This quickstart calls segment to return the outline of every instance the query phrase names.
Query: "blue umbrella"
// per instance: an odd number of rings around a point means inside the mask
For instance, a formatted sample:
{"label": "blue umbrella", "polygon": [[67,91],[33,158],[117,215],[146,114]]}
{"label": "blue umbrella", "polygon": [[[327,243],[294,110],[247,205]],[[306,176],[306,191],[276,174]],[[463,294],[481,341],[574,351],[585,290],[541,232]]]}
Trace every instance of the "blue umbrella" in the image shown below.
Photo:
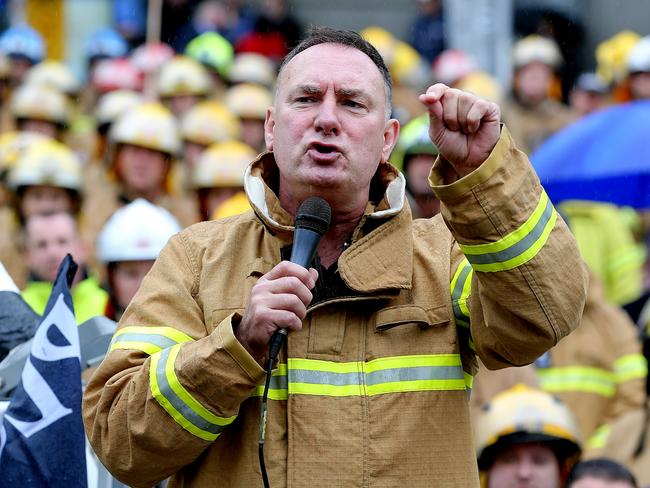
{"label": "blue umbrella", "polygon": [[531,156],[531,160],[551,200],[557,202],[568,199],[578,199],[602,201],[641,209],[650,207],[650,99],[619,105],[601,110],[583,118],[551,137]]}

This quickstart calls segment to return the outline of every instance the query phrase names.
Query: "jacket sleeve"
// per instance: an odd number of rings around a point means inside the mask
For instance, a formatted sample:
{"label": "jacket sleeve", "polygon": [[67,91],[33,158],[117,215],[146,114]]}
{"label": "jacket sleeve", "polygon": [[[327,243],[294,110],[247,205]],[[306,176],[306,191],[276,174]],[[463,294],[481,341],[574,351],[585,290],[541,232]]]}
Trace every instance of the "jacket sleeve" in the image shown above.
{"label": "jacket sleeve", "polygon": [[624,311],[605,302],[599,302],[589,314],[597,320],[601,321],[609,344],[612,357],[612,370],[616,391],[611,409],[608,413],[607,423],[627,412],[642,408],[646,400],[646,394],[647,362],[642,353],[642,347],[637,333],[637,329]]}
{"label": "jacket sleeve", "polygon": [[449,163],[440,157],[431,169],[430,182],[435,193],[441,201],[441,214],[457,243],[452,250],[452,300],[457,323],[465,321],[471,330],[470,343],[486,366],[491,369],[529,364],[559,341],[579,324],[585,301],[587,280],[574,238],[546,195],[525,154],[515,148],[507,128],[503,125],[500,138],[487,160],[473,172],[449,184],[443,178]]}
{"label": "jacket sleeve", "polygon": [[185,233],[181,233],[171,239],[161,254],[125,313],[114,336],[109,353],[92,377],[85,391],[83,405],[84,422],[90,443],[105,466],[121,481],[135,487],[151,486],[195,460],[236,418],[240,404],[251,395],[264,376],[263,370],[250,356],[235,338],[232,328],[233,316],[224,319],[211,333],[207,334],[201,302],[197,299],[199,278],[198,257],[193,255]]}

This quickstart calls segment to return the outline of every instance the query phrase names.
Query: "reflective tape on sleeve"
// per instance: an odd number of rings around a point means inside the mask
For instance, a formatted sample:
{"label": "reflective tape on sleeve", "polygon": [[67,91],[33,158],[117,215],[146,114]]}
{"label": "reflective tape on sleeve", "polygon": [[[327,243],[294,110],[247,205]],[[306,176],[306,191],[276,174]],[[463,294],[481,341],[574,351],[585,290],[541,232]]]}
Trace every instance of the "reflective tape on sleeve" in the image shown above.
{"label": "reflective tape on sleeve", "polygon": [[490,272],[506,271],[517,267],[527,262],[535,257],[546,243],[557,219],[557,213],[546,193],[542,192],[539,203],[527,221],[514,231],[496,242],[474,245],[466,245],[460,244],[461,249],[475,271]]}
{"label": "reflective tape on sleeve", "polygon": [[175,361],[181,346],[179,343],[171,348],[165,349],[151,356],[150,375],[150,385],[153,396],[166,412],[183,428],[194,435],[206,441],[214,441],[225,428],[229,424],[233,422],[236,416],[228,417],[220,417],[214,414],[205,407],[186,390],[177,378],[175,371]]}
{"label": "reflective tape on sleeve", "polygon": [[616,389],[616,380],[614,372],[594,367],[571,366],[563,367],[538,368],[537,373],[540,380],[540,387],[544,390],[551,393],[562,392],[580,392],[597,394],[608,398],[614,396]]}
{"label": "reflective tape on sleeve", "polygon": [[455,272],[450,285],[452,304],[456,324],[465,327],[469,327],[470,323],[470,314],[467,302],[471,293],[471,285],[473,270],[467,259],[463,259]]}
{"label": "reflective tape on sleeve", "polygon": [[150,355],[152,355],[162,350],[173,346],[177,344],[192,341],[194,339],[179,330],[169,327],[153,327],[129,326],[118,330],[114,335],[109,350],[112,351],[116,349],[129,349],[138,350]]}
{"label": "reflective tape on sleeve", "polygon": [[643,355],[639,354],[630,354],[618,358],[614,363],[614,371],[616,382],[621,383],[633,379],[646,378],[648,373],[647,359]]}

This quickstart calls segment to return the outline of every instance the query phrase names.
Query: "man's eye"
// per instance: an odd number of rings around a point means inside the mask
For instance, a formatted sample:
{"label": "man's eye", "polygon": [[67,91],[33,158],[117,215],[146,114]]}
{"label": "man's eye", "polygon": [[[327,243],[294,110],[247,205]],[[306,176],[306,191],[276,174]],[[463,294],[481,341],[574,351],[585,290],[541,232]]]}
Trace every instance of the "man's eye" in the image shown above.
{"label": "man's eye", "polygon": [[314,101],[314,99],[313,97],[303,96],[304,97],[300,97],[296,98],[296,102],[301,103],[309,103]]}
{"label": "man's eye", "polygon": [[346,106],[354,108],[361,108],[362,106],[361,104],[353,100],[346,100],[342,103]]}

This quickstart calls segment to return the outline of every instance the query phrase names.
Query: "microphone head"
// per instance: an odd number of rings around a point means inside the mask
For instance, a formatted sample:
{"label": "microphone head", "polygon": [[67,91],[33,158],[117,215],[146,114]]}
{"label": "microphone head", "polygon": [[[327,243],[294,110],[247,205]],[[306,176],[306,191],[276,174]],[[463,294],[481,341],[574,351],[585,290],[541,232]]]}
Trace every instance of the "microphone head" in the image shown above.
{"label": "microphone head", "polygon": [[309,197],[301,204],[296,215],[295,222],[295,229],[301,228],[308,229],[322,236],[326,233],[329,227],[331,218],[331,208],[327,201],[319,197]]}

